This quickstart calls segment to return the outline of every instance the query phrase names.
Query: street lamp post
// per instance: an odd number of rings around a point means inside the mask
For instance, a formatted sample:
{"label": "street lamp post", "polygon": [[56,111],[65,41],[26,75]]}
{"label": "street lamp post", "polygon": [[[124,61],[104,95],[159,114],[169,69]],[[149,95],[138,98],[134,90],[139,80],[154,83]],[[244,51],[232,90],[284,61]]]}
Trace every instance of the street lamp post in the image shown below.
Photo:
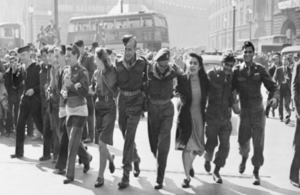
{"label": "street lamp post", "polygon": [[251,8],[248,8],[249,17],[248,21],[249,19],[248,23],[249,21],[249,31],[250,29],[249,36],[249,40],[251,43],[252,35],[252,22],[251,17],[253,12]]}
{"label": "street lamp post", "polygon": [[28,9],[30,16],[30,30],[31,28],[30,33],[30,42],[33,43],[33,36],[34,32],[32,31],[34,31],[33,26],[33,17],[34,9],[32,5],[28,8]]}
{"label": "street lamp post", "polygon": [[224,18],[224,20],[225,28],[224,26],[225,32],[225,49],[227,49],[227,18]]}
{"label": "street lamp post", "polygon": [[235,50],[235,20],[236,16],[235,18],[236,12],[236,8],[237,4],[236,0],[232,0],[233,12],[233,38],[232,36],[233,40],[232,43],[233,53]]}

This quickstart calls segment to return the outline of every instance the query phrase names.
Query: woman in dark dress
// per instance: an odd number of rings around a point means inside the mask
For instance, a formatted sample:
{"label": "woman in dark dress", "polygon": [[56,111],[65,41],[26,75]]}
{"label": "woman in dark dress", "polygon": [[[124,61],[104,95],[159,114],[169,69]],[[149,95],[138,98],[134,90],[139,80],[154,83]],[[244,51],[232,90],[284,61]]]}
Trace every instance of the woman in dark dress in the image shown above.
{"label": "woman in dark dress", "polygon": [[96,121],[96,129],[99,133],[99,141],[100,163],[98,177],[94,187],[101,187],[104,183],[104,173],[107,162],[107,160],[110,162],[109,165],[110,172],[113,173],[115,169],[113,162],[114,158],[114,155],[111,155],[106,144],[113,145],[113,133],[116,116],[116,106],[115,99],[118,93],[117,86],[117,74],[110,60],[105,48],[96,48],[94,57],[97,68],[92,78],[91,85],[91,93],[96,93],[95,111]]}
{"label": "woman in dark dress", "polygon": [[178,77],[178,84],[176,90],[180,97],[182,105],[179,110],[178,122],[176,136],[176,150],[183,150],[182,157],[183,164],[186,176],[182,185],[183,188],[188,188],[191,180],[190,176],[194,176],[194,171],[192,165],[194,160],[197,155],[201,156],[205,151],[204,135],[205,113],[206,100],[208,83],[207,75],[204,68],[201,56],[194,53],[190,53],[187,60],[185,70],[185,74]]}

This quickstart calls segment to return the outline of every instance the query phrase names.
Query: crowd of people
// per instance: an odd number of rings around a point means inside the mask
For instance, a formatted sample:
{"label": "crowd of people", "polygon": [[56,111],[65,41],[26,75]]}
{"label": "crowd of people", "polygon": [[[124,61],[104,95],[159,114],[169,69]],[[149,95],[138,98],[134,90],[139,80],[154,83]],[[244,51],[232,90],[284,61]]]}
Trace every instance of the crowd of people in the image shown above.
{"label": "crowd of people", "polygon": [[[114,51],[101,47],[95,42],[90,50],[86,47],[81,39],[70,45],[45,45],[36,53],[31,44],[9,52],[9,62],[2,67],[0,77],[0,90],[3,82],[7,92],[7,106],[1,105],[7,117],[2,114],[2,133],[8,136],[15,128],[16,134],[16,147],[12,158],[22,158],[24,154],[25,129],[27,125],[27,134],[32,135],[28,122],[31,116],[37,129],[43,137],[43,154],[39,161],[52,160],[59,174],[65,175],[64,185],[73,182],[75,177],[75,164],[77,155],[85,173],[89,171],[93,156],[87,149],[86,143],[94,142],[99,145],[100,162],[98,176],[95,183],[95,188],[104,185],[104,174],[107,164],[111,173],[115,172],[114,155],[108,150],[107,145],[113,145],[114,126],[117,119],[124,139],[123,158],[123,176],[118,185],[121,189],[130,186],[130,171],[135,177],[139,177],[141,159],[138,154],[135,136],[140,119],[144,112],[148,112],[148,134],[151,151],[157,160],[157,177],[154,189],[162,189],[170,146],[171,129],[174,117],[174,108],[178,109],[178,117],[176,131],[176,150],[182,151],[182,160],[185,177],[182,184],[182,188],[188,188],[194,175],[193,162],[197,156],[204,156],[205,160],[204,168],[207,172],[211,172],[211,161],[215,164],[212,176],[216,183],[223,183],[220,171],[225,165],[230,149],[230,136],[232,129],[231,119],[232,111],[240,116],[240,120],[238,140],[241,157],[239,172],[244,173],[250,150],[250,140],[253,139],[253,185],[260,185],[259,171],[264,162],[264,136],[266,115],[260,86],[264,84],[269,93],[268,106],[273,111],[279,105],[280,119],[290,120],[290,110],[283,116],[283,100],[286,109],[290,106],[289,100],[293,97],[297,118],[295,141],[295,155],[291,169],[290,178],[292,184],[299,187],[300,149],[299,113],[300,93],[299,62],[290,64],[284,55],[280,61],[280,54],[273,55],[272,65],[275,69],[273,74],[262,65],[253,61],[256,50],[251,42],[245,42],[242,48],[243,54],[243,63],[236,64],[235,56],[230,52],[223,54],[220,66],[206,72],[200,53],[190,52],[176,57],[176,52],[163,48],[156,52],[145,52],[138,50],[136,38],[132,35],[124,35],[122,40],[124,44],[124,52],[118,54]],[[180,103],[174,106],[171,98],[178,98]],[[214,152],[218,145],[218,152]]]}

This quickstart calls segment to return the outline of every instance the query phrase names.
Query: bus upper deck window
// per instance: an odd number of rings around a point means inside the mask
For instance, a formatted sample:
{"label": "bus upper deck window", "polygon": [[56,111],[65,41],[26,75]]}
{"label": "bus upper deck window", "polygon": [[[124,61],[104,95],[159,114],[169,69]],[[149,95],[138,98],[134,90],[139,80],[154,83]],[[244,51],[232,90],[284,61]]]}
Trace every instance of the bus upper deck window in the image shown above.
{"label": "bus upper deck window", "polygon": [[143,27],[150,27],[154,26],[154,24],[152,18],[148,17],[150,18],[145,17],[143,19],[142,17],[143,23]]}
{"label": "bus upper deck window", "polygon": [[4,28],[4,37],[13,37],[13,29],[11,28]]}
{"label": "bus upper deck window", "polygon": [[114,26],[114,22],[115,21],[111,20],[107,21],[109,20],[105,21],[104,19],[103,24],[103,28],[107,30],[108,29],[109,30],[110,29],[114,29],[115,28]]}
{"label": "bus upper deck window", "polygon": [[118,19],[117,21],[116,19],[116,24],[115,25],[117,29],[127,28],[127,19]]}
{"label": "bus upper deck window", "polygon": [[130,18],[129,21],[129,27],[132,28],[137,28],[141,27],[140,20],[140,18]]}

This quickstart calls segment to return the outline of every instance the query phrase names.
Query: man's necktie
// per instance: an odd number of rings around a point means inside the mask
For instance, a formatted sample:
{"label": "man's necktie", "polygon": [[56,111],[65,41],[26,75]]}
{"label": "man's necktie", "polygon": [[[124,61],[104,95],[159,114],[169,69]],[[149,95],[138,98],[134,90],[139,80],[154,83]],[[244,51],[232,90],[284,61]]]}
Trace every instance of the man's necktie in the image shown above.
{"label": "man's necktie", "polygon": [[249,65],[247,68],[247,75],[250,76],[251,71],[251,67]]}

